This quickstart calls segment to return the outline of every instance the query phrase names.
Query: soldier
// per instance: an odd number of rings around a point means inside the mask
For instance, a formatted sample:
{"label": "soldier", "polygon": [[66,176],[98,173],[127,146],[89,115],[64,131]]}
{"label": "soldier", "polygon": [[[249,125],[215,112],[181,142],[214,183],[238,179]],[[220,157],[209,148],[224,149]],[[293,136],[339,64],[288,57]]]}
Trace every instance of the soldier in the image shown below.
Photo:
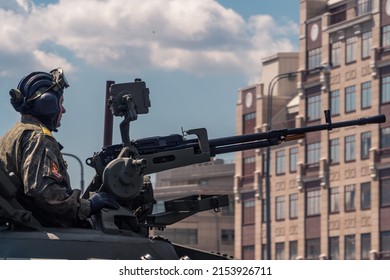
{"label": "soldier", "polygon": [[119,207],[115,199],[106,193],[97,193],[88,199],[80,198],[80,190],[71,189],[66,163],[63,159],[61,152],[62,146],[57,142],[52,133],[56,132],[61,123],[61,118],[65,110],[63,106],[63,90],[69,86],[66,80],[62,68],[56,68],[49,73],[43,72],[33,72],[23,78],[19,83],[17,89],[10,90],[11,103],[16,111],[21,114],[21,121],[15,124],[0,140],[0,160],[3,164],[6,172],[11,175],[19,187],[17,198],[24,207],[32,212],[43,226],[60,226],[64,227],[85,225],[89,217],[105,207],[115,209]]}

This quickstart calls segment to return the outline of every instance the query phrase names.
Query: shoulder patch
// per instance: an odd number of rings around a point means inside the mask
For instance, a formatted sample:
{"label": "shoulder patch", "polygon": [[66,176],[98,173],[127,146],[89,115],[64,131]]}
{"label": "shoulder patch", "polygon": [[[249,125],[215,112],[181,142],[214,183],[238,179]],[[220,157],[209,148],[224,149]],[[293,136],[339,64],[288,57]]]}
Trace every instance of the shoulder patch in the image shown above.
{"label": "shoulder patch", "polygon": [[63,178],[62,174],[61,174],[57,164],[53,161],[51,161],[51,166],[50,171],[52,176],[56,179],[57,179],[58,182],[61,182]]}
{"label": "shoulder patch", "polygon": [[55,154],[51,150],[47,149],[46,148],[45,167],[46,165],[44,176],[53,178],[54,179],[59,183],[60,182],[63,180],[63,176],[61,172],[60,166],[57,158]]}
{"label": "shoulder patch", "polygon": [[52,160],[50,160],[50,168],[49,173],[51,176],[52,177],[58,181],[56,182],[61,182],[63,179],[63,177],[59,170],[58,166],[56,162]]}

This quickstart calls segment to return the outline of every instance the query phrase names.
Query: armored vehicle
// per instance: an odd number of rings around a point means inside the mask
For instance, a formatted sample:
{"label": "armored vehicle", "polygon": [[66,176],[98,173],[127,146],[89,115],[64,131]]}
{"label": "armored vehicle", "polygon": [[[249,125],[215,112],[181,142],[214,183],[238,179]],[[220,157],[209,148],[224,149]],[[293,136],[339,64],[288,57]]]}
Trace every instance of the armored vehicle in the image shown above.
{"label": "armored vehicle", "polygon": [[[122,143],[114,145],[104,145],[103,149],[86,160],[87,164],[95,169],[96,173],[94,180],[83,194],[83,198],[88,198],[90,193],[103,191],[115,196],[121,206],[118,210],[104,209],[92,217],[92,228],[48,228],[41,225],[29,209],[23,208],[16,196],[18,188],[12,174],[7,174],[0,165],[0,259],[29,259],[33,258],[54,259],[136,259],[154,260],[197,259],[206,260],[231,259],[232,257],[218,253],[206,252],[173,243],[161,237],[149,237],[149,229],[154,228],[161,230],[170,225],[201,211],[212,210],[216,211],[229,204],[227,195],[213,195],[189,196],[165,202],[165,213],[153,213],[154,197],[149,175],[161,171],[208,161],[217,154],[260,148],[279,144],[283,142],[304,137],[305,133],[349,126],[379,123],[385,122],[385,116],[381,115],[336,123],[331,122],[329,111],[325,111],[326,124],[300,128],[273,130],[266,132],[208,140],[207,130],[203,128],[189,130],[181,135],[177,134],[160,137],[152,137],[136,140],[130,140],[130,122],[135,121],[138,115],[148,113],[150,105],[149,90],[141,79],[137,79],[133,82],[118,84],[107,82],[106,104],[110,109],[106,115],[106,120],[113,116],[123,117],[120,127]],[[107,128],[111,121],[106,121]]]}

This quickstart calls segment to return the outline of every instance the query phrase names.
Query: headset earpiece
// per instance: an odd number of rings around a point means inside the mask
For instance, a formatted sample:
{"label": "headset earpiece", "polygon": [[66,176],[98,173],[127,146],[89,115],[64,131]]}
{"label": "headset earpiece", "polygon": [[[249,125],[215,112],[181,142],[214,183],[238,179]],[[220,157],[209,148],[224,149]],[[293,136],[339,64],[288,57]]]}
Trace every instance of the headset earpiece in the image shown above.
{"label": "headset earpiece", "polygon": [[19,112],[23,112],[22,111],[25,107],[25,98],[21,91],[18,89],[11,89],[9,92],[11,99],[10,101],[15,110]]}
{"label": "headset earpiece", "polygon": [[10,97],[11,95],[12,101],[13,101],[17,102],[23,100],[24,98],[24,97],[20,90],[18,89],[12,89],[9,91]]}

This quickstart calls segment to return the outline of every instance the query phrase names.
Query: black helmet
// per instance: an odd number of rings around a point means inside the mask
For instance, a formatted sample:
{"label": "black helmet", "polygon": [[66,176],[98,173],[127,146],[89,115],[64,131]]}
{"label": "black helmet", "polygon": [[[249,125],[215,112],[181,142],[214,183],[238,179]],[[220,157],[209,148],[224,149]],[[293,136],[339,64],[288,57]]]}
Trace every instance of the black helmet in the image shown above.
{"label": "black helmet", "polygon": [[35,116],[39,119],[51,130],[56,130],[57,119],[60,111],[60,103],[59,101],[64,89],[68,87],[69,85],[64,75],[62,68],[56,68],[49,73],[43,72],[33,72],[21,79],[18,85],[17,89],[10,90],[11,102],[15,110],[23,114],[29,114]]}

